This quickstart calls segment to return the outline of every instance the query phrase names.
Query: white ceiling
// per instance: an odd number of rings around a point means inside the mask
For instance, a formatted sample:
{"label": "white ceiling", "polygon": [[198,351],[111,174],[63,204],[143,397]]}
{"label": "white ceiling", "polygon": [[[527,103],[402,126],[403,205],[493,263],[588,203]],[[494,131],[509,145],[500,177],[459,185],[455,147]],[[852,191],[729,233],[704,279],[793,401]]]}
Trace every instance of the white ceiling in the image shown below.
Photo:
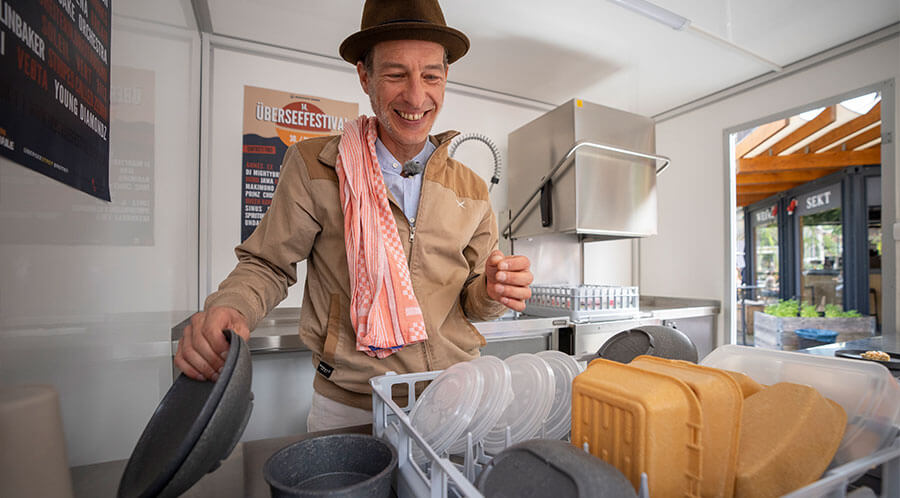
{"label": "white ceiling", "polygon": [[[766,64],[689,31],[677,31],[604,0],[443,0],[442,5],[448,24],[468,34],[472,50],[449,70],[451,81],[556,104],[574,97],[651,116],[770,71]],[[651,0],[658,5],[687,18],[696,26],[784,66],[900,21],[900,0]],[[358,29],[362,0],[192,0],[208,3],[213,32],[334,57],[341,40]]]}

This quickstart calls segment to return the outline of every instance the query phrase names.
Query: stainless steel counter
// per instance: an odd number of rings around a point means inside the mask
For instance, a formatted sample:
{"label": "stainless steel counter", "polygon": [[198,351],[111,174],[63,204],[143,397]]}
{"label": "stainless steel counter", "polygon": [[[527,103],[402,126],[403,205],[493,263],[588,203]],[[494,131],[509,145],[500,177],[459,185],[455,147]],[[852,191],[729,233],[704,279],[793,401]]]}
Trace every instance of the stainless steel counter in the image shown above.
{"label": "stainless steel counter", "polygon": [[[251,354],[256,355],[277,353],[310,351],[300,340],[298,331],[300,308],[276,308],[260,322],[252,333],[248,344]],[[508,315],[493,321],[472,323],[488,342],[550,335],[553,330],[567,327],[569,323],[565,317],[547,318],[522,315],[518,316]],[[190,316],[172,328],[173,349],[181,337],[184,329],[189,324]]]}
{"label": "stainless steel counter", "polygon": [[[598,334],[606,336],[637,326],[649,324],[660,324],[704,317],[713,317],[720,312],[720,302],[712,300],[649,296],[640,296],[640,313],[632,318],[582,324],[573,324],[564,316],[549,318],[510,313],[498,320],[472,323],[488,343],[540,337],[547,337],[548,344],[556,349],[560,344],[557,335],[561,329],[568,329],[577,336],[579,330],[582,337]],[[301,352],[309,350],[300,340],[298,330],[300,308],[276,308],[260,322],[252,334],[248,344],[251,353],[255,355],[290,352]],[[174,346],[181,337],[184,328],[189,322],[189,316],[173,327],[171,338]],[[572,353],[580,352],[575,347]]]}
{"label": "stainless steel counter", "polygon": [[713,316],[719,314],[721,309],[721,304],[719,300],[652,296],[640,296],[639,307],[642,313],[650,313],[652,317],[664,320],[673,320],[681,318],[690,318],[704,316]]}
{"label": "stainless steel counter", "polygon": [[663,325],[676,328],[685,333],[696,345],[700,359],[716,347],[716,316],[720,311],[720,303],[714,300],[651,296],[640,296],[639,313],[633,318],[601,322],[592,322],[572,324],[571,346],[562,350],[571,354],[580,355],[595,353],[606,341],[619,332],[640,326],[651,325]]}
{"label": "stainless steel counter", "polygon": [[[276,353],[310,351],[301,341],[298,332],[300,308],[276,308],[260,321],[256,328],[252,333],[247,345],[253,355]],[[189,324],[190,315],[172,328],[171,335],[174,353],[176,344],[182,337],[184,328]]]}

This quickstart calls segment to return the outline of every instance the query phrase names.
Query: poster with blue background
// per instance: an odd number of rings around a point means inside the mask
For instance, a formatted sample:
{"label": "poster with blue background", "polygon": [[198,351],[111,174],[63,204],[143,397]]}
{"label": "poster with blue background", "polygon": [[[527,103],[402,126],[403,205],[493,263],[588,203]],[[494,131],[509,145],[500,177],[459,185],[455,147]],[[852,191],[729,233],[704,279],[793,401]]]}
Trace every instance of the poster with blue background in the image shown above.
{"label": "poster with blue background", "polygon": [[17,163],[103,200],[109,200],[110,47],[111,0],[0,0],[0,154]]}

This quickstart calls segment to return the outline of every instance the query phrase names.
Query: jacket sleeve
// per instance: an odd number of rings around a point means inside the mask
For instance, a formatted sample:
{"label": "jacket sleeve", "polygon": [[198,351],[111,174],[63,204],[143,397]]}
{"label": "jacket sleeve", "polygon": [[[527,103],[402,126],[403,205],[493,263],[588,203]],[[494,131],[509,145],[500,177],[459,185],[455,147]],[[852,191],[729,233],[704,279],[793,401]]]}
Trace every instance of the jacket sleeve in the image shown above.
{"label": "jacket sleeve", "polygon": [[276,189],[269,209],[250,237],[234,249],[238,259],[238,265],[219,286],[218,290],[206,299],[204,309],[214,306],[227,306],[236,309],[247,319],[249,328],[253,330],[258,322],[273,308],[286,297],[289,286],[297,282],[296,264],[308,257],[317,234],[321,231],[321,226],[315,218],[307,168],[295,144],[288,149],[285,155]]}
{"label": "jacket sleeve", "polygon": [[504,305],[494,300],[487,294],[485,269],[486,261],[491,252],[498,248],[498,232],[496,218],[489,202],[486,202],[486,212],[464,252],[470,268],[470,272],[461,294],[461,301],[465,315],[471,320],[493,320],[504,314],[508,310]]}

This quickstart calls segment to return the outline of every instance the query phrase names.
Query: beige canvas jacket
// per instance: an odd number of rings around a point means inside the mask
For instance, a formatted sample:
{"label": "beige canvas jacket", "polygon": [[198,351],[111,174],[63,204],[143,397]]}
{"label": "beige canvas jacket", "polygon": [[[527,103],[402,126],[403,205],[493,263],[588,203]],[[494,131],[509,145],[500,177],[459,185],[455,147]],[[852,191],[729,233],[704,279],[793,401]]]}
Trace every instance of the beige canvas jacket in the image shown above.
{"label": "beige canvas jacket", "polygon": [[311,351],[317,372],[313,388],[326,397],[358,408],[371,409],[370,378],[391,371],[405,373],[444,369],[457,362],[475,358],[486,341],[468,320],[488,320],[500,316],[506,308],[487,296],[484,269],[487,257],[498,245],[497,225],[484,181],[467,167],[447,156],[450,140],[458,133],[450,131],[429,138],[438,147],[426,164],[414,231],[399,206],[391,198],[391,206],[410,269],[412,284],[424,315],[429,340],[408,346],[384,359],[376,359],[356,350],[355,333],[350,323],[350,288],[343,227],[344,223],[335,168],[339,137],[329,137],[307,140],[290,147],[286,152],[274,198],[269,210],[251,237],[235,249],[239,264],[206,301],[205,306],[231,306],[245,315],[251,329],[286,296],[288,287],[296,282],[296,263],[307,260],[307,273],[299,326],[300,338]]}

